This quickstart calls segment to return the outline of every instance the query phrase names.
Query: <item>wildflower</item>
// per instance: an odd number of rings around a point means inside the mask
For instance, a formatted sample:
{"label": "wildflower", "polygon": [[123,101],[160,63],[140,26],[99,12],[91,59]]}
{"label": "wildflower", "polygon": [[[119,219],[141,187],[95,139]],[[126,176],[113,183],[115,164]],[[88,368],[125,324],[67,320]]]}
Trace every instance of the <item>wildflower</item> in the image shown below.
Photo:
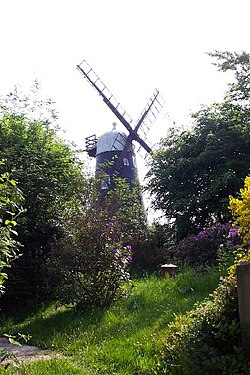
{"label": "wildflower", "polygon": [[127,245],[123,248],[129,252],[132,252],[132,247],[129,245]]}
{"label": "wildflower", "polygon": [[114,255],[118,255],[119,251],[118,249],[112,249],[111,253]]}
{"label": "wildflower", "polygon": [[132,256],[128,255],[130,256],[127,256],[123,261],[123,266],[125,267],[129,266],[128,265],[132,260]]}
{"label": "wildflower", "polygon": [[114,226],[113,222],[109,221],[106,225],[106,226],[108,229],[112,229],[113,225]]}
{"label": "wildflower", "polygon": [[198,241],[203,240],[203,239],[208,237],[208,233],[209,234],[207,230],[204,230],[200,232],[194,237],[194,240]]}
{"label": "wildflower", "polygon": [[228,234],[228,238],[234,238],[234,237],[238,236],[238,228],[234,227],[232,228],[231,228]]}

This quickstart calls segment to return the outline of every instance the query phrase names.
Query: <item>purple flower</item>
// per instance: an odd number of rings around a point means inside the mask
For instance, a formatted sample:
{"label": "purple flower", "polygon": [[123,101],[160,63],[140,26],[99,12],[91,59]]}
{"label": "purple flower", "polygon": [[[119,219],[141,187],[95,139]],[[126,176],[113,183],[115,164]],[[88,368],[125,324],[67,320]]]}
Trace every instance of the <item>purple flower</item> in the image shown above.
{"label": "purple flower", "polygon": [[109,230],[110,229],[114,226],[113,221],[112,223],[111,221],[107,223],[106,226]]}
{"label": "purple flower", "polygon": [[194,237],[194,240],[199,240],[197,241],[202,240],[207,237],[208,237],[208,232],[205,230],[204,230],[200,232]]}
{"label": "purple flower", "polygon": [[234,227],[235,228],[231,228],[228,234],[228,238],[233,238],[237,236],[238,236],[238,228]]}
{"label": "purple flower", "polygon": [[125,267],[131,262],[132,258],[133,257],[129,256],[127,258],[123,260],[123,266]]}
{"label": "purple flower", "polygon": [[128,245],[123,248],[129,252],[133,251],[132,250],[132,247],[129,245]]}

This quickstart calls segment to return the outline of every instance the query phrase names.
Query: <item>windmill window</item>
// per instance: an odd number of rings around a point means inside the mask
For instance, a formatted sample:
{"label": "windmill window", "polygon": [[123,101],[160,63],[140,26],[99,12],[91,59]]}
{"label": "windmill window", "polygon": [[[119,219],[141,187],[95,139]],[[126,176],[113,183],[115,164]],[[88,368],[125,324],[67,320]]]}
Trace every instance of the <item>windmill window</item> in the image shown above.
{"label": "windmill window", "polygon": [[110,175],[105,175],[103,180],[102,182],[101,189],[103,190],[107,190],[109,188],[110,182]]}
{"label": "windmill window", "polygon": [[123,158],[123,162],[124,166],[129,166],[129,162],[128,158]]}

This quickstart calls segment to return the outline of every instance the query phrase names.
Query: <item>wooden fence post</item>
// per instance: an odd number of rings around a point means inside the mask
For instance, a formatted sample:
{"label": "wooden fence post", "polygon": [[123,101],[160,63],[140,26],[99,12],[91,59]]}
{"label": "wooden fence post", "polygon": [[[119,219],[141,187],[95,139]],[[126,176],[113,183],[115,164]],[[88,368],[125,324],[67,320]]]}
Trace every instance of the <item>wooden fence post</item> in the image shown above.
{"label": "wooden fence post", "polygon": [[250,262],[243,262],[238,264],[236,268],[237,282],[238,303],[239,309],[239,314],[241,329],[241,334],[242,344],[248,358],[250,358]]}

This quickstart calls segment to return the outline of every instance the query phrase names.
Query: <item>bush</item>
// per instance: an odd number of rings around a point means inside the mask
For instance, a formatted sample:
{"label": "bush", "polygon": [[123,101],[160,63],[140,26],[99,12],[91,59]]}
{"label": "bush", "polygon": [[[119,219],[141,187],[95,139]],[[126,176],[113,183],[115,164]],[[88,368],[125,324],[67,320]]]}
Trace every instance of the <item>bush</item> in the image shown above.
{"label": "bush", "polygon": [[141,206],[138,200],[138,194],[134,191],[130,191],[129,186],[121,180],[117,181],[117,186],[115,190],[109,192],[104,204],[100,205],[98,197],[99,181],[90,180],[83,193],[84,197],[82,206],[78,205],[66,210],[63,218],[65,234],[62,239],[56,242],[52,250],[48,264],[49,274],[48,287],[62,303],[75,304],[82,308],[91,305],[108,305],[122,295],[124,291],[124,282],[130,278],[127,268],[131,260],[132,251],[130,243],[134,243],[140,236],[140,229],[143,224],[140,216]]}
{"label": "bush", "polygon": [[224,243],[220,244],[218,251],[217,257],[218,261],[218,267],[220,271],[223,271],[228,269],[234,263],[236,256],[242,255],[242,256],[248,252],[249,248],[249,243],[244,244],[241,236],[239,233],[239,228],[235,226],[232,226]]}
{"label": "bush", "polygon": [[231,225],[226,223],[227,224],[219,224],[210,228],[206,229],[200,232],[196,235],[191,235],[180,241],[179,241],[178,245],[171,248],[170,252],[176,260],[180,265],[186,263],[192,266],[202,266],[213,265],[217,264],[217,252],[220,245],[226,243],[228,235],[231,229]]}
{"label": "bush", "polygon": [[[161,366],[165,373],[174,375],[181,374],[183,375],[188,374],[230,374],[241,375],[250,373],[250,362],[246,359],[241,345],[236,280],[235,266],[231,268],[227,277],[222,279],[217,289],[205,300],[185,315],[179,318],[169,326],[169,332],[166,338],[163,352],[162,353],[162,362]],[[242,262],[250,260],[250,251],[244,256],[240,258]]]}
{"label": "bush", "polygon": [[131,266],[133,270],[137,272],[141,272],[145,271],[152,272],[158,270],[160,266],[169,260],[167,248],[172,244],[173,238],[173,231],[170,225],[166,224],[162,224],[155,222],[150,226],[148,227],[144,237],[142,238],[141,242],[136,245],[138,246],[133,246],[133,258]]}

